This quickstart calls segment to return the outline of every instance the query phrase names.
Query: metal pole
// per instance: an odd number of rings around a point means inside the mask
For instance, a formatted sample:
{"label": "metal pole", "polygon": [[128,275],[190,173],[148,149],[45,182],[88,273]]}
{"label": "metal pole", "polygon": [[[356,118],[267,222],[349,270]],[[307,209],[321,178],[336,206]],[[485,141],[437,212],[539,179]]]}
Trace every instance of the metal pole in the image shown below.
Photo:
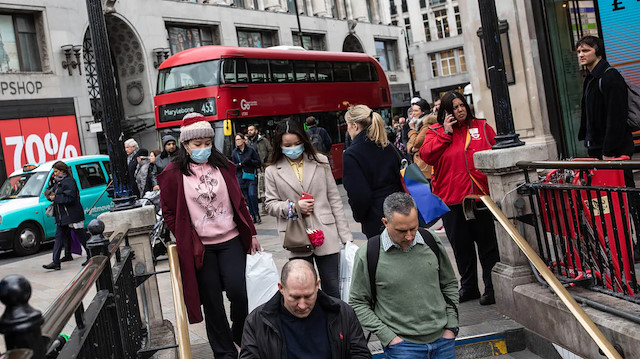
{"label": "metal pole", "polygon": [[514,147],[524,145],[524,142],[520,141],[515,131],[508,87],[501,48],[497,14],[494,0],[478,0],[488,71],[488,79],[490,86],[497,130],[496,143],[492,149],[496,149]]}
{"label": "metal pole", "polygon": [[304,48],[303,43],[302,36],[302,32],[299,14],[297,2],[297,0],[292,0],[294,4],[294,9],[297,21],[298,29],[298,34],[300,46]]}
{"label": "metal pole", "polygon": [[410,91],[412,96],[415,97],[415,96],[420,97],[419,93],[417,92],[415,88],[414,77],[414,73],[411,64],[411,60],[409,46],[408,34],[407,33],[406,28],[402,30],[404,36],[405,44],[407,59],[407,63],[409,68],[410,78]]}
{"label": "metal pole", "polygon": [[113,69],[105,20],[102,8],[102,0],[86,0],[89,25],[95,58],[96,68],[100,94],[102,100],[103,112],[107,141],[108,152],[111,162],[111,166],[114,185],[114,210],[128,209],[135,207],[135,197],[131,195],[131,185],[129,181],[126,157],[124,149],[124,135],[121,129],[121,122],[125,117],[117,95],[115,84],[115,75]]}

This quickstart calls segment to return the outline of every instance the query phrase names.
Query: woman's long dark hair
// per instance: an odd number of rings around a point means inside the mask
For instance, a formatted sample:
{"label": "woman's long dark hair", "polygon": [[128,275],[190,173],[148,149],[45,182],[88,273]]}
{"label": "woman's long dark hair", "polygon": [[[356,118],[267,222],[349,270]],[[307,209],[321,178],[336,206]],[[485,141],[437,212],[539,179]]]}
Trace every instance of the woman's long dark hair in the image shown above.
{"label": "woman's long dark hair", "polygon": [[[186,149],[185,143],[176,150],[176,154],[172,161],[176,163],[180,170],[183,175],[190,176],[192,173],[189,166],[190,163],[196,163],[191,158]],[[209,157],[208,162],[212,167],[217,168],[226,168],[228,163],[227,159],[222,153],[217,150],[212,141],[212,149],[211,154]],[[192,140],[186,141],[186,145],[187,143]]]}
{"label": "woman's long dark hair", "polygon": [[441,104],[437,116],[437,121],[439,124],[443,124],[445,117],[445,113],[454,114],[453,107],[453,99],[460,99],[463,103],[466,109],[467,115],[465,122],[470,123],[473,118],[474,117],[468,104],[464,96],[456,91],[450,91],[445,94],[441,99]]}
{"label": "woman's long dark hair", "polygon": [[298,136],[304,147],[304,153],[314,160],[319,163],[323,163],[318,159],[316,151],[310,141],[309,137],[298,122],[290,118],[286,118],[276,124],[275,131],[273,138],[273,144],[272,142],[273,150],[269,164],[274,164],[284,157],[281,147],[282,147],[282,138],[284,134],[294,134]]}
{"label": "woman's long dark hair", "polygon": [[62,161],[57,161],[51,166],[54,168],[64,173],[68,176],[72,176],[71,167],[70,167],[65,163]]}

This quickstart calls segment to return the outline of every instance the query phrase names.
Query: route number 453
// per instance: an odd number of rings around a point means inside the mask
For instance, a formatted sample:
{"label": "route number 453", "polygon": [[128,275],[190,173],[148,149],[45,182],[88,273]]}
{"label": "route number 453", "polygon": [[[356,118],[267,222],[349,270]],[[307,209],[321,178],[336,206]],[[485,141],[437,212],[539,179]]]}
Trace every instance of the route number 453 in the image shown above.
{"label": "route number 453", "polygon": [[201,113],[206,115],[210,115],[215,114],[215,106],[213,102],[211,101],[206,101],[208,102],[204,102],[201,108]]}

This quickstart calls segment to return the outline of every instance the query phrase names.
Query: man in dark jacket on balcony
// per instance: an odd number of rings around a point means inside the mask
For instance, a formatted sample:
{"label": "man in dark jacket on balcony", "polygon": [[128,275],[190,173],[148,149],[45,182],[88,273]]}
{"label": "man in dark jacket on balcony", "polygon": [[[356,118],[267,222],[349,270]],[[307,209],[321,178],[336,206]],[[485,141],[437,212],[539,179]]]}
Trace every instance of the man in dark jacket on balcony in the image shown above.
{"label": "man in dark jacket on balcony", "polygon": [[353,310],[345,303],[338,299],[331,297],[319,290],[320,281],[314,268],[308,261],[298,259],[287,262],[283,268],[278,292],[266,303],[258,307],[247,317],[244,328],[240,358],[244,359],[255,358],[265,359],[280,358],[286,359],[301,358],[309,359],[322,358],[344,359],[349,358],[371,358],[363,332]]}

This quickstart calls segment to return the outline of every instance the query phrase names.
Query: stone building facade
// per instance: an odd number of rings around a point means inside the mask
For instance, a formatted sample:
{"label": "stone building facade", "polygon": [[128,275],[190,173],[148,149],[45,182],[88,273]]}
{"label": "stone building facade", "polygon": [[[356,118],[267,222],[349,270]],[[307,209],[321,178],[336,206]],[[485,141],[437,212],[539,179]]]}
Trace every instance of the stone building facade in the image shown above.
{"label": "stone building facade", "polygon": [[[157,66],[168,56],[183,49],[205,45],[215,45],[267,47],[277,45],[300,46],[295,9],[297,5],[302,33],[302,46],[310,50],[363,52],[375,57],[381,62],[391,85],[395,103],[409,100],[409,74],[405,44],[400,27],[392,26],[388,7],[375,0],[295,0],[243,0],[193,0],[185,1],[163,0],[143,0],[129,1],[103,0],[117,87],[125,114],[122,126],[126,136],[135,138],[143,146],[150,149],[158,148],[158,133],[154,125],[153,99],[157,78]],[[101,109],[85,1],[20,0],[0,3],[0,133],[3,162],[0,167],[11,173],[18,163],[36,162],[66,157],[65,150],[70,154],[94,154],[106,151],[104,138],[100,127]],[[75,119],[75,126],[69,127],[69,115]],[[67,127],[58,128],[63,116]],[[31,128],[49,128],[39,132]]]}

